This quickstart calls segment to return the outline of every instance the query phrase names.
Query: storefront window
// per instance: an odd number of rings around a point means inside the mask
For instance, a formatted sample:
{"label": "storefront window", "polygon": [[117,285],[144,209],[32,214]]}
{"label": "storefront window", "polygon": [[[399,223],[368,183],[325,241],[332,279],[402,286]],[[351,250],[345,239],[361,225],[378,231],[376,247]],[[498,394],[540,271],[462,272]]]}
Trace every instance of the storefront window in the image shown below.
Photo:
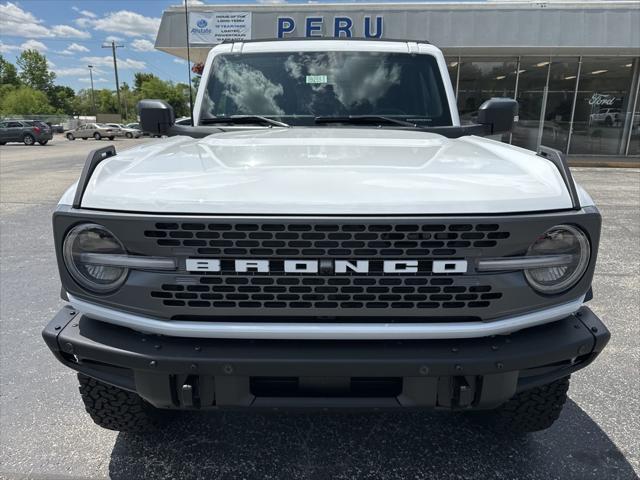
{"label": "storefront window", "polygon": [[459,57],[447,57],[446,59],[447,67],[454,93],[457,93],[456,90],[457,75],[459,62]]}
{"label": "storefront window", "polygon": [[460,64],[460,74],[457,100],[461,121],[467,123],[475,120],[478,108],[485,101],[493,97],[514,97],[517,59],[513,58],[502,59],[492,58],[463,58]]}
{"label": "storefront window", "polygon": [[566,152],[570,128],[571,114],[577,78],[579,58],[552,58],[549,80],[544,124],[541,144],[550,147]]}
{"label": "storefront window", "polygon": [[514,125],[511,143],[518,146],[532,150],[536,150],[540,128],[540,118],[550,62],[549,57],[522,57],[520,61],[517,100],[519,104],[519,120]]}
{"label": "storefront window", "polygon": [[628,154],[631,155],[640,155],[640,111],[636,110],[635,114],[633,117],[633,124],[630,140]]}
{"label": "storefront window", "polygon": [[624,152],[622,139],[624,128],[625,119],[632,117],[626,113],[629,108],[630,91],[632,72],[632,61],[623,57],[610,57],[606,58],[594,57],[585,57],[583,61],[575,109],[574,123],[570,149],[570,154],[605,155],[616,155]]}

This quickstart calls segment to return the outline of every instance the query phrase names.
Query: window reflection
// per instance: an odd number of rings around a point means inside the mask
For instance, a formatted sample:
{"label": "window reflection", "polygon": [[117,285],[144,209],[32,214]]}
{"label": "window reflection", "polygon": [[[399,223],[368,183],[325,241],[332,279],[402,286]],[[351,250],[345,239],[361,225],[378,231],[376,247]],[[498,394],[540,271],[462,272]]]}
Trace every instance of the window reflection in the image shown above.
{"label": "window reflection", "polygon": [[550,67],[549,82],[542,139],[542,144],[559,150],[565,153],[568,142],[572,108],[577,78],[579,58],[553,58]]}
{"label": "window reflection", "polygon": [[311,124],[315,116],[382,115],[411,119],[429,126],[451,125],[451,119],[443,83],[435,58],[429,55],[414,55],[372,52],[278,52],[267,54],[227,54],[216,57],[207,89],[204,108],[213,116],[248,114],[280,117],[294,125]]}
{"label": "window reflection", "polygon": [[502,60],[486,58],[462,58],[460,66],[460,75],[457,100],[461,121],[466,122],[473,121],[476,117],[479,106],[485,101],[493,97],[514,97],[517,59],[513,58]]}
{"label": "window reflection", "polygon": [[603,58],[597,57],[587,58],[583,59],[582,69],[576,101],[574,123],[570,149],[570,153],[575,154],[604,155],[615,155],[621,153],[622,137],[628,106],[632,72],[631,63],[623,57]]}
{"label": "window reflection", "polygon": [[512,144],[532,150],[536,150],[540,131],[540,119],[550,62],[549,57],[522,57],[520,61],[518,83],[518,91],[517,100],[519,104],[519,120],[514,125],[512,136]]}

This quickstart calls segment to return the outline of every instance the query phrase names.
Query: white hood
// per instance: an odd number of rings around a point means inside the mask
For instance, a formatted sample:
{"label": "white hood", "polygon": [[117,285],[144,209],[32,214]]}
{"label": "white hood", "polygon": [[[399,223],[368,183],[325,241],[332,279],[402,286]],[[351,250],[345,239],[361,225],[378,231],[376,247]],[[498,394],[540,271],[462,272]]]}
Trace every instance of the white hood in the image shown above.
{"label": "white hood", "polygon": [[528,151],[479,137],[464,137],[454,141],[435,134],[401,130],[366,128],[301,128],[274,128],[216,134],[199,140],[186,137],[175,137],[128,150],[102,162],[95,171],[88,185],[82,201],[82,208],[138,212],[201,214],[401,214],[483,214],[539,211],[571,208],[571,200],[559,172],[552,163]]}

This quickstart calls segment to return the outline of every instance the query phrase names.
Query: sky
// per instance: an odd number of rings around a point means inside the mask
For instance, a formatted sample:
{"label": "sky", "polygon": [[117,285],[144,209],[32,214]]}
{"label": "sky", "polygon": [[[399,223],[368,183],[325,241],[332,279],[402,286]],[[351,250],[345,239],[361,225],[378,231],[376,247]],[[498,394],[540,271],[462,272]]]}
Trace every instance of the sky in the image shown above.
{"label": "sky", "polygon": [[[56,84],[69,86],[77,90],[90,87],[88,64],[94,65],[94,87],[115,89],[111,48],[101,48],[113,40],[124,47],[117,49],[119,79],[133,85],[133,74],[139,71],[150,72],[165,80],[188,82],[188,67],[185,61],[153,48],[163,10],[172,5],[180,4],[182,0],[32,0],[8,1],[0,0],[0,52],[5,59],[15,64],[16,56],[25,48],[35,49],[46,55],[52,71],[56,73]],[[283,0],[189,0],[191,4],[214,4],[287,3]],[[310,0],[289,0],[289,3],[306,3]],[[327,0],[312,0],[316,3],[328,3]],[[336,3],[342,0],[332,0]]]}

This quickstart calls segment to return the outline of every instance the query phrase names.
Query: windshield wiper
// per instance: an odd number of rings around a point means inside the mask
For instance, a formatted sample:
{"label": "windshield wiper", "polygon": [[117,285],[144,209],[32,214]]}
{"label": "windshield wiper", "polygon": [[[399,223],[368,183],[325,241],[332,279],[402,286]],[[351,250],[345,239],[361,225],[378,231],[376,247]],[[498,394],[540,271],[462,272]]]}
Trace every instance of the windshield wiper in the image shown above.
{"label": "windshield wiper", "polygon": [[256,115],[232,115],[230,116],[220,116],[201,119],[200,124],[206,125],[226,123],[233,124],[264,124],[281,127],[290,127],[290,125],[267,117]]}
{"label": "windshield wiper", "polygon": [[314,119],[316,124],[340,123],[363,124],[371,124],[375,125],[388,124],[409,127],[417,127],[417,124],[410,122],[389,117],[380,115],[350,115],[348,116],[319,116]]}

